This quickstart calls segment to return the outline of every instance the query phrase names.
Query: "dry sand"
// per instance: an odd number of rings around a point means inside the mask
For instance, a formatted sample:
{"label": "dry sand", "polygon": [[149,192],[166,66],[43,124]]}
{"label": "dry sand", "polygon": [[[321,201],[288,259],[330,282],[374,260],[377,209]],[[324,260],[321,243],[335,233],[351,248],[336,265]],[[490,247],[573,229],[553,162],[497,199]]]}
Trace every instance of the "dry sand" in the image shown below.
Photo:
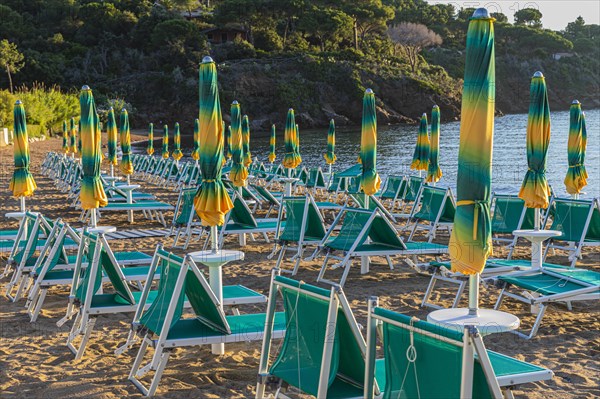
{"label": "dry sand", "polygon": [[[55,322],[64,315],[68,290],[54,288],[48,295],[44,309],[36,323],[30,323],[22,303],[12,303],[0,297],[0,398],[116,398],[141,396],[127,378],[135,351],[116,357],[112,351],[125,340],[132,314],[125,314],[100,317],[84,358],[76,363],[65,344],[70,323],[58,329]],[[533,398],[576,398],[600,396],[600,327],[598,303],[575,303],[571,312],[559,305],[551,305],[536,338],[527,341],[510,334],[495,334],[484,338],[488,348],[552,369],[555,373],[554,379],[542,383],[525,385],[515,391],[517,396]],[[175,398],[245,398],[253,396],[257,373],[260,342],[227,345],[225,356],[215,357],[207,346],[176,350],[167,367],[157,393],[157,397]],[[358,266],[353,267],[345,288],[359,323],[364,325],[366,320],[366,297],[378,295],[382,306],[424,319],[430,310],[421,308],[420,301],[430,278],[415,273],[400,261],[396,259],[396,269],[391,272],[382,259],[374,259],[370,274],[360,275]],[[47,151],[60,151],[60,139],[52,139],[31,144],[32,170],[39,187],[34,197],[28,200],[30,209],[42,212],[51,218],[60,217],[78,227],[82,225],[76,220],[79,213],[66,205],[66,196],[55,189],[51,181],[40,174],[40,164]],[[224,284],[242,284],[262,292],[267,293],[270,271],[275,263],[266,258],[272,247],[260,240],[245,247],[246,261],[229,264],[224,271]],[[2,214],[19,208],[7,189],[12,169],[12,147],[0,149],[0,199]],[[110,241],[113,250],[140,250],[151,253],[160,241],[169,249],[173,238],[151,239]],[[133,226],[126,224],[124,213],[104,216],[100,223],[125,228],[161,227],[139,217]],[[534,320],[526,307],[513,301],[507,301],[503,309],[519,315],[523,328],[528,328]],[[586,250],[578,266],[600,271],[600,250]],[[304,262],[298,277],[307,282],[315,282],[320,262]],[[142,182],[146,191],[174,204],[177,195]],[[482,307],[492,307],[498,292],[494,287],[482,288]],[[517,250],[517,258],[527,258],[529,249],[523,242]],[[14,228],[17,224],[1,216],[1,229]],[[557,263],[567,263],[564,254],[557,254],[548,260]],[[237,242],[230,238],[225,247],[236,248]],[[497,246],[495,256],[503,256],[507,253]],[[201,249],[197,242],[188,251]],[[440,242],[446,243],[448,238],[441,236]]]}

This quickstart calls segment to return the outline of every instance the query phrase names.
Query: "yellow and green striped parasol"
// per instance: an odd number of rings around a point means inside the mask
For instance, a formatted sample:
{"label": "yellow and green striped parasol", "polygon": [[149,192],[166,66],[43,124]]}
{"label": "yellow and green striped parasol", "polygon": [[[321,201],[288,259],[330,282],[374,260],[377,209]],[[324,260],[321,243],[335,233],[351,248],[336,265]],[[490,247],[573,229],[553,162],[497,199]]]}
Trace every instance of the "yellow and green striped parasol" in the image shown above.
{"label": "yellow and green striped parasol", "polygon": [[427,171],[429,162],[429,148],[430,146],[428,132],[428,126],[427,117],[426,113],[423,113],[420,122],[416,146],[413,155],[413,159],[410,168],[416,170]]}
{"label": "yellow and green striped parasol", "polygon": [[69,152],[69,133],[66,121],[63,121],[62,128],[62,149],[67,155]]}
{"label": "yellow and green striped parasol", "polygon": [[530,90],[530,99],[527,130],[527,154],[528,170],[525,176],[518,196],[525,201],[525,205],[529,208],[548,208],[548,198],[550,194],[550,189],[546,177],[546,161],[551,132],[550,113],[546,84],[543,74],[538,71],[534,75],[531,81]]}
{"label": "yellow and green striped parasol", "polygon": [[331,119],[329,125],[329,129],[327,137],[327,151],[324,155],[327,164],[334,164],[337,159],[335,152],[335,123],[333,119]]}
{"label": "yellow and green striped parasol", "polygon": [[75,119],[73,116],[70,120],[69,131],[70,149],[73,154],[75,154],[78,152],[77,147],[77,135]]}
{"label": "yellow and green striped parasol", "polygon": [[108,162],[113,165],[117,165],[118,162],[117,157],[117,127],[114,113],[114,109],[111,107],[109,110],[107,120],[107,138]]}
{"label": "yellow and green striped parasol", "polygon": [[120,169],[123,174],[127,175],[131,175],[133,172],[133,167],[131,159],[131,146],[130,131],[128,115],[127,109],[123,108],[121,112],[120,119],[120,141],[122,153],[122,156],[120,164]]}
{"label": "yellow and green striped parasol", "polygon": [[200,165],[202,180],[194,200],[196,212],[205,226],[219,226],[223,224],[225,214],[233,208],[233,204],[221,179],[223,154],[223,127],[217,80],[217,71],[214,61],[209,57],[204,57],[200,67],[200,103],[199,118],[201,135],[200,140]]}
{"label": "yellow and green striped parasol", "polygon": [[77,148],[79,153],[83,152],[82,151],[82,147],[81,130],[81,118],[78,122],[77,127],[78,135]]}
{"label": "yellow and green striped parasol", "polygon": [[81,115],[80,122],[81,125],[80,136],[82,143],[82,153],[81,158],[83,174],[82,183],[80,193],[80,198],[82,209],[87,210],[106,206],[108,202],[102,184],[100,177],[101,134],[97,129],[97,116],[95,103],[91,89],[87,86],[83,86],[80,97],[80,111]]}
{"label": "yellow and green striped parasol", "polygon": [[176,122],[174,128],[174,150],[172,154],[173,158],[177,161],[179,161],[183,156],[183,154],[181,150],[181,141],[180,128],[179,123]]}
{"label": "yellow and green striped parasol", "polygon": [[284,134],[285,149],[285,153],[282,164],[285,168],[294,169],[301,163],[301,159],[298,153],[297,147],[298,145],[297,141],[298,139],[296,133],[296,125],[295,121],[294,110],[290,108],[287,114],[285,129]]}
{"label": "yellow and green striped parasol", "polygon": [[247,115],[243,115],[242,122],[242,142],[243,158],[244,166],[249,167],[252,162],[250,148],[250,135],[249,120]]}
{"label": "yellow and green striped parasol", "polygon": [[149,123],[148,142],[146,151],[148,155],[153,155],[154,153],[154,145],[153,147],[154,140],[153,123]]}
{"label": "yellow and green striped parasol", "polygon": [[[13,192],[13,196],[17,198],[32,196],[37,187],[34,179],[29,169],[30,163],[28,136],[26,122],[26,116],[24,107],[21,101],[17,100],[15,104],[13,113],[14,117],[14,145],[13,149],[14,161],[14,169],[13,176],[9,184],[9,189]],[[24,201],[21,206],[24,207]]]}
{"label": "yellow and green striped parasol", "polygon": [[587,184],[587,179],[588,175],[584,164],[587,141],[587,134],[585,124],[585,117],[581,109],[580,101],[574,100],[571,105],[570,110],[570,121],[568,141],[568,162],[569,166],[567,172],[564,182],[567,192],[572,195],[578,195]]}
{"label": "yellow and green striped parasol", "polygon": [[225,131],[225,138],[224,142],[225,148],[225,155],[227,159],[231,159],[232,155],[231,150],[231,125],[228,125],[226,130]]}
{"label": "yellow and green striped parasol", "polygon": [[229,174],[231,180],[236,187],[242,187],[246,185],[246,180],[248,176],[248,172],[243,162],[242,134],[241,121],[241,112],[239,103],[237,101],[233,101],[231,108],[231,133],[230,146],[232,154],[233,165]]}
{"label": "yellow and green striped parasol", "polygon": [[457,206],[452,233],[448,247],[453,271],[469,275],[480,273],[492,251],[490,207],[491,172],[494,125],[495,99],[495,60],[493,19],[484,8],[477,9],[470,20],[467,37],[465,69],[461,116],[460,137],[457,178]]}
{"label": "yellow and green striped parasol", "polygon": [[275,161],[276,157],[276,125],[272,124],[271,128],[269,144],[269,152],[268,159],[271,164]]}
{"label": "yellow and green striped parasol", "polygon": [[363,99],[363,108],[361,132],[361,148],[360,155],[362,162],[362,170],[361,185],[363,192],[367,195],[373,195],[378,192],[381,184],[381,180],[376,170],[377,158],[377,125],[374,92],[370,89],[366,89]]}
{"label": "yellow and green striped parasol", "polygon": [[429,152],[429,159],[426,182],[437,183],[442,178],[442,172],[439,165],[439,146],[440,124],[440,108],[435,104],[432,109],[431,134]]}
{"label": "yellow and green striped parasol", "polygon": [[167,159],[169,158],[169,141],[168,126],[164,125],[163,131],[162,142],[162,158]]}
{"label": "yellow and green striped parasol", "polygon": [[296,145],[296,153],[301,164],[302,160],[300,153],[300,139],[299,126],[296,122],[295,127],[295,133],[296,141],[295,139]]}
{"label": "yellow and green striped parasol", "polygon": [[193,158],[196,162],[200,159],[200,155],[199,150],[200,152],[199,139],[199,120],[195,119],[194,123],[193,142],[193,150],[191,154],[192,160]]}

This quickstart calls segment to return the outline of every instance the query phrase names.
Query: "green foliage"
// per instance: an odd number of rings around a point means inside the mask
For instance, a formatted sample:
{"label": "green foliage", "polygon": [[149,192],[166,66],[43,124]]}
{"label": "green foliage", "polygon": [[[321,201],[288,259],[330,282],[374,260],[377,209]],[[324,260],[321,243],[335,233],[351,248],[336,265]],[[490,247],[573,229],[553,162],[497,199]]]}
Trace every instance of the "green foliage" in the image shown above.
{"label": "green foliage", "polygon": [[28,132],[32,137],[44,134],[49,131],[59,131],[62,127],[62,121],[79,115],[79,102],[78,95],[74,93],[63,93],[56,87],[52,87],[48,88],[40,84],[36,84],[30,89],[24,87],[20,88],[12,95],[7,91],[0,91],[0,125],[8,126],[12,125],[12,112],[14,104],[17,99],[22,101],[26,110],[28,125],[36,125],[40,128],[31,128]]}
{"label": "green foliage", "polygon": [[254,31],[254,46],[258,49],[263,50],[267,52],[275,52],[283,50],[283,41],[281,37],[277,34],[276,30],[269,28],[262,28]]}
{"label": "green foliage", "polygon": [[542,21],[541,23],[542,13],[538,9],[534,8],[524,8],[519,10],[514,14],[515,24],[520,25],[525,25],[538,28],[542,28]]}

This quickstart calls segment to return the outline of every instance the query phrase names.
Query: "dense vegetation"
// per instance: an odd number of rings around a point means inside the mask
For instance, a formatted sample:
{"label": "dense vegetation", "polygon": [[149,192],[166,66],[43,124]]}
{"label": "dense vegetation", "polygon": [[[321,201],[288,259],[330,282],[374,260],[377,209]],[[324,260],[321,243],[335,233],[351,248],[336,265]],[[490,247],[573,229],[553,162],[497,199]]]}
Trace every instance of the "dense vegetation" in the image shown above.
{"label": "dense vegetation", "polygon": [[[224,107],[236,98],[257,126],[267,126],[273,121],[281,122],[289,105],[296,108],[303,126],[323,126],[328,118],[335,117],[338,124],[359,123],[362,91],[369,85],[377,93],[380,124],[413,120],[437,102],[445,119],[458,116],[466,30],[472,9],[455,10],[452,5],[430,5],[423,0],[164,0],[2,0],[0,10],[0,63],[4,72],[0,77],[0,119],[10,105],[12,85],[26,94],[38,82],[72,93],[60,102],[65,105],[59,110],[46,107],[36,118],[42,127],[56,127],[71,111],[73,93],[85,83],[93,88],[100,108],[105,109],[116,101],[130,108],[134,125],[141,127],[147,122],[190,124],[197,112],[197,67],[203,56],[209,53],[219,64],[221,96]],[[543,70],[548,80],[553,106],[564,109],[572,98],[577,97],[589,106],[597,106],[599,81],[598,67],[600,32],[599,25],[587,25],[581,18],[571,23],[561,33],[543,29],[543,16],[536,10],[526,9],[518,12],[512,24],[503,14],[496,14],[498,107],[505,112],[526,111],[529,79],[535,70]],[[215,27],[239,34],[237,39],[218,44],[209,42],[210,29]],[[55,90],[37,88],[48,99]]]}

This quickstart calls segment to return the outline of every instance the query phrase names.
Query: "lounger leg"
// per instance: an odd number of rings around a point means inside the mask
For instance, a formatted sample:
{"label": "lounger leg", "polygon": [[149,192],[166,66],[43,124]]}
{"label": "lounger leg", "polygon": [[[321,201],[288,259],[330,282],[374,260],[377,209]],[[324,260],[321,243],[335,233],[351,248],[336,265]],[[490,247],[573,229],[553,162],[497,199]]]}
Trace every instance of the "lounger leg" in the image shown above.
{"label": "lounger leg", "polygon": [[385,257],[390,268],[390,270],[394,270],[393,262],[392,261],[390,256],[387,256]]}
{"label": "lounger leg", "polygon": [[295,262],[294,267],[292,272],[292,276],[294,276],[297,274],[301,260],[302,260],[303,253],[303,249],[302,245],[299,245],[298,251],[297,258]]}
{"label": "lounger leg", "polygon": [[499,310],[500,307],[504,296],[504,293],[506,289],[506,287],[503,287],[501,291],[496,302],[494,306],[494,310]]}
{"label": "lounger leg", "polygon": [[[349,259],[345,265],[344,266],[344,271],[341,279],[339,284],[342,288],[343,287],[347,278],[351,267],[352,259]],[[369,259],[368,257],[365,258]]]}
{"label": "lounger leg", "polygon": [[514,396],[511,388],[510,387],[506,387],[508,388],[503,389],[503,395],[505,399],[514,399]]}
{"label": "lounger leg", "polygon": [[246,246],[246,235],[244,234],[239,234],[239,245],[242,247]]}
{"label": "lounger leg", "polygon": [[89,318],[87,323],[86,323],[83,337],[76,354],[75,359],[75,360],[79,360],[82,357],[85,350],[91,334],[93,330],[95,325],[96,319],[95,317],[91,317],[93,318]]}
{"label": "lounger leg", "polygon": [[442,308],[441,307],[429,303],[429,299],[434,288],[437,278],[437,272],[435,272],[432,276],[425,293],[422,302],[422,307]]}
{"label": "lounger leg", "polygon": [[325,273],[328,261],[330,254],[328,251],[325,257],[325,258],[318,276],[317,279],[318,282],[322,281]]}
{"label": "lounger leg", "polygon": [[36,321],[38,317],[45,299],[47,293],[47,289],[42,289],[37,297],[37,299],[35,303],[35,307],[33,311],[30,316],[31,317],[30,322],[35,322]]}
{"label": "lounger leg", "polygon": [[467,281],[461,281],[456,295],[452,305],[452,308],[456,308],[458,306],[461,297],[467,284]]}
{"label": "lounger leg", "polygon": [[172,351],[168,350],[164,351],[162,355],[156,371],[151,383],[150,387],[149,387],[147,396],[153,396],[157,388],[165,368],[168,362],[171,352]]}
{"label": "lounger leg", "polygon": [[536,318],[535,322],[529,335],[527,336],[522,335],[524,338],[529,339],[533,338],[537,333],[543,317],[547,307],[547,305],[541,304],[540,305],[540,310]]}

